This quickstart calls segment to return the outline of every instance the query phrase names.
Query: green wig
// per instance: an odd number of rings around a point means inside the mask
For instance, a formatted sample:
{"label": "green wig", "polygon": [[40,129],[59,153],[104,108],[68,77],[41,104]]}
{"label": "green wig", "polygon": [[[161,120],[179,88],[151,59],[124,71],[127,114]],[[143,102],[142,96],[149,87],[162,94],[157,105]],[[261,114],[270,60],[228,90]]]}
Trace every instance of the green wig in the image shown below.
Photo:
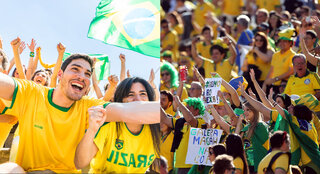
{"label": "green wig", "polygon": [[202,115],[204,114],[205,108],[204,102],[199,98],[191,97],[188,98],[183,101],[186,102],[189,106],[193,106],[195,109],[199,109],[199,114]]}
{"label": "green wig", "polygon": [[178,72],[175,68],[171,63],[164,61],[166,62],[161,63],[161,72],[166,71],[168,71],[171,77],[171,87],[177,87],[179,86],[178,77]]}

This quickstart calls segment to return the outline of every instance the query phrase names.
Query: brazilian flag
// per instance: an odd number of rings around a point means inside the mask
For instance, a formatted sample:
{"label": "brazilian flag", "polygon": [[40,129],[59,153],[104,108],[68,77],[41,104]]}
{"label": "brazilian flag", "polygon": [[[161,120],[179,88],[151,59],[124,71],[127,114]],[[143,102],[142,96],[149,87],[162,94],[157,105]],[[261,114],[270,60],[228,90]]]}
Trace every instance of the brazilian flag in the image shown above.
{"label": "brazilian flag", "polygon": [[92,38],[103,41],[104,43],[135,51],[148,56],[160,58],[160,1],[155,0],[102,0],[96,9],[96,16],[91,23],[88,32],[88,38]]}
{"label": "brazilian flag", "polygon": [[[93,58],[95,57],[96,59],[95,67],[95,71],[97,79],[98,80],[103,80],[107,79],[110,73],[110,64],[108,56],[103,54],[88,54],[89,56]],[[63,61],[69,56],[72,54],[70,53],[65,52],[64,54]]]}

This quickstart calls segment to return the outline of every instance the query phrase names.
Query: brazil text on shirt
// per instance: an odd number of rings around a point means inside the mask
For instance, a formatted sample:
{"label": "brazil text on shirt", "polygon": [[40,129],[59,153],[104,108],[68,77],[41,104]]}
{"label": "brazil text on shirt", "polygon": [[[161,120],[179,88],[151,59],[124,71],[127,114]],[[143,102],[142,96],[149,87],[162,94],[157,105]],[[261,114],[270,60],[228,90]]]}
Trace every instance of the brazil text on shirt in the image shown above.
{"label": "brazil text on shirt", "polygon": [[130,154],[112,150],[109,157],[107,159],[108,162],[112,162],[115,164],[116,164],[127,167],[132,167],[130,166],[137,168],[149,166],[151,165],[154,159],[154,154],[153,154],[148,157],[147,155],[143,155],[141,154],[137,155],[133,153],[130,153]]}

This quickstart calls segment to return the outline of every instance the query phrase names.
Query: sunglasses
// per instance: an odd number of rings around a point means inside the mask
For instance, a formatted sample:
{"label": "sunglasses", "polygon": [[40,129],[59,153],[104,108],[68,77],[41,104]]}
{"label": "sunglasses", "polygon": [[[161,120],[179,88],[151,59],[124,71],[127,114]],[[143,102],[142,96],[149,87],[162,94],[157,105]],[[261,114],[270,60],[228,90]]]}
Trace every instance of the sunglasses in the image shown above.
{"label": "sunglasses", "polygon": [[167,73],[161,73],[161,77],[164,76],[169,76],[171,74]]}

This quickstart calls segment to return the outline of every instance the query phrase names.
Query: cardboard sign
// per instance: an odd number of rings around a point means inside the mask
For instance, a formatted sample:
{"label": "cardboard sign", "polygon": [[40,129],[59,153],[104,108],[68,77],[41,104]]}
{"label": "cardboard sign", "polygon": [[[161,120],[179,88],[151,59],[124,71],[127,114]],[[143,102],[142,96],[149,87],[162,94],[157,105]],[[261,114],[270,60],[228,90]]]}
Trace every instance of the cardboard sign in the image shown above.
{"label": "cardboard sign", "polygon": [[220,141],[221,136],[223,131],[222,130],[214,129],[209,129],[191,128],[190,132],[189,137],[188,149],[186,159],[186,164],[190,164],[203,165],[212,166],[208,156],[209,154],[209,146],[212,145],[218,144]]}
{"label": "cardboard sign", "polygon": [[205,99],[206,104],[219,104],[218,90],[220,90],[221,85],[222,81],[222,78],[218,77],[220,78],[206,78],[205,81],[205,89],[204,93]]}

